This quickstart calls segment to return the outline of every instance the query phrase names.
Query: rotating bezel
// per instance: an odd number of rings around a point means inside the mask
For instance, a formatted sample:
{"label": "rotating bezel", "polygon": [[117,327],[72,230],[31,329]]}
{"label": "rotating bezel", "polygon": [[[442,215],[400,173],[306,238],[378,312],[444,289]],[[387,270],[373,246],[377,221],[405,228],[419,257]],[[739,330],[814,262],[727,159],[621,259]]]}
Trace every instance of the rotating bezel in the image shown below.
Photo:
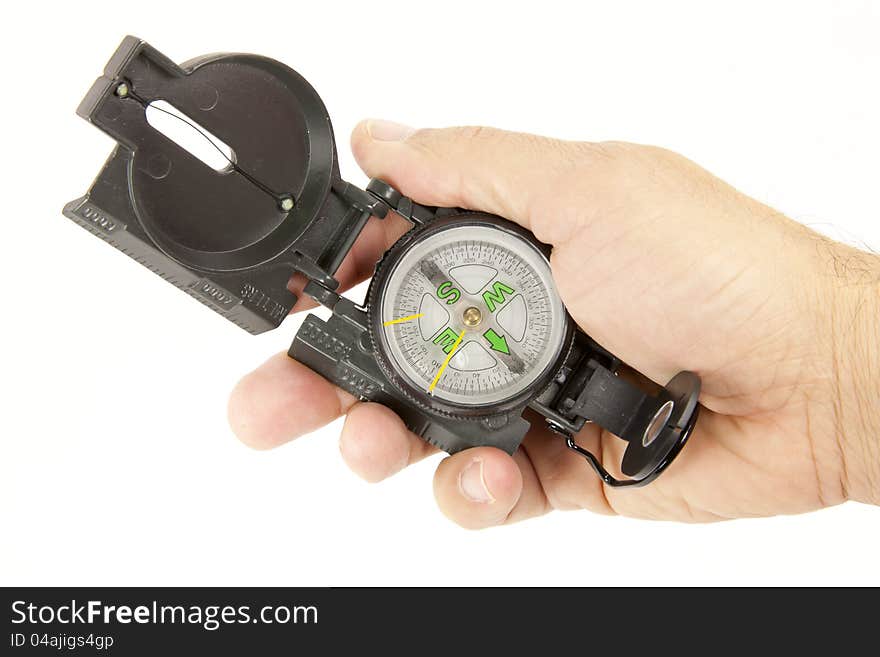
{"label": "rotating bezel", "polygon": [[524,242],[549,263],[549,247],[539,242],[528,232],[512,222],[484,213],[463,211],[456,214],[437,219],[411,230],[389,249],[377,266],[367,297],[368,323],[374,353],[378,364],[391,383],[403,394],[424,409],[442,416],[479,419],[520,410],[543,391],[555,377],[571,348],[574,337],[574,324],[560,300],[563,321],[562,334],[557,351],[542,370],[524,389],[501,400],[483,404],[462,404],[430,394],[401,372],[390,351],[382,315],[382,301],[395,270],[406,254],[429,238],[449,229],[468,226],[490,227]]}

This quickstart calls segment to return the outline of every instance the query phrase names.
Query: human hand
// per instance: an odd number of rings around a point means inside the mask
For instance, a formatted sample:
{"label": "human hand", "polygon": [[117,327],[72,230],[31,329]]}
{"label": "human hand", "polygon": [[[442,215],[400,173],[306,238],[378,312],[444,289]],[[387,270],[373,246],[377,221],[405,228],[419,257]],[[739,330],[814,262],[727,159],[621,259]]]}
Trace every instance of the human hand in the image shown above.
{"label": "human hand", "polygon": [[[551,263],[558,290],[575,321],[596,341],[653,381],[664,383],[682,369],[702,376],[701,415],[690,441],[675,463],[655,483],[640,489],[608,489],[561,440],[537,421],[515,455],[480,446],[444,458],[437,468],[433,487],[442,512],[465,527],[478,528],[524,519],[555,509],[582,509],[644,518],[698,521],[804,512],[852,499],[880,504],[880,258],[826,239],[739,192],[679,155],[658,148],[622,143],[574,143],[483,128],[415,130],[375,120],[358,125],[352,136],[353,153],[368,176],[385,179],[406,195],[425,205],[457,206],[494,213],[521,224],[553,247]],[[378,404],[360,402],[299,363],[280,353],[241,381],[230,399],[230,423],[243,442],[258,448],[276,447],[347,413],[339,447],[347,464],[367,481],[379,481],[437,450],[409,432],[395,413]],[[337,275],[344,288],[368,278],[377,259],[410,225],[391,214],[385,221],[371,221]],[[625,443],[588,424],[576,438],[616,474]]]}

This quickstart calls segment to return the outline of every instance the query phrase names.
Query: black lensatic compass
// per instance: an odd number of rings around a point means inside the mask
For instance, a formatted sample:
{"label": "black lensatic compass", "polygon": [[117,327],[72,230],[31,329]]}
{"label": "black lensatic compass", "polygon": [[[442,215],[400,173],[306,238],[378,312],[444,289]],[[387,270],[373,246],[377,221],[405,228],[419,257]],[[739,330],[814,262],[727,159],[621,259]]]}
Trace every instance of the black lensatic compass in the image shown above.
{"label": "black lensatic compass", "polygon": [[[319,96],[303,77],[278,61],[247,54],[215,54],[177,65],[142,40],[126,37],[79,107],[78,113],[119,142],[87,194],[65,206],[64,214],[241,327],[256,334],[278,327],[297,299],[286,287],[292,273],[306,277],[305,293],[333,312],[328,321],[306,315],[288,354],[362,400],[379,402],[396,411],[414,433],[450,453],[486,444],[514,453],[531,425],[523,416],[528,408],[589,462],[608,486],[648,484],[670,464],[689,438],[698,414],[699,376],[681,371],[655,395],[617,376],[621,362],[575,326],[556,291],[548,260],[549,248],[516,224],[486,213],[419,205],[381,180],[372,180],[365,191],[341,180],[330,119]],[[391,210],[409,220],[413,226],[379,261],[363,307],[338,294],[335,273],[371,216],[382,220]],[[149,124],[146,111],[161,100],[177,110],[179,119],[218,137],[233,150],[226,167],[215,170]],[[612,477],[597,457],[574,442],[576,433],[592,421],[628,443],[619,469],[627,478]]]}

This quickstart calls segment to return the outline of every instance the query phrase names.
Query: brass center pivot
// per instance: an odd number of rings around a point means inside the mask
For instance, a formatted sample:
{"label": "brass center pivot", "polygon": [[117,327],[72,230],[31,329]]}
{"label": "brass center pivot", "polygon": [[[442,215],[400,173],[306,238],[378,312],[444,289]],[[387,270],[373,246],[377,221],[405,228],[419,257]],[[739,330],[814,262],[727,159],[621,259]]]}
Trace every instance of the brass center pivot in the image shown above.
{"label": "brass center pivot", "polygon": [[463,311],[463,321],[466,326],[470,327],[474,327],[479,325],[482,319],[481,311],[475,307],[470,307]]}

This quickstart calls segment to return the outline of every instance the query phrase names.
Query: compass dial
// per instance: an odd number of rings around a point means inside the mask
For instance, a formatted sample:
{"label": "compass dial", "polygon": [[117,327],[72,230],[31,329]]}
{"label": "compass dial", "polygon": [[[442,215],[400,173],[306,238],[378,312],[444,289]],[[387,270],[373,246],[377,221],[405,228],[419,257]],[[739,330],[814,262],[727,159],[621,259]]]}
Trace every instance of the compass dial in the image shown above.
{"label": "compass dial", "polygon": [[554,285],[546,255],[531,240],[493,221],[455,223],[415,238],[394,263],[379,297],[379,344],[394,370],[412,387],[434,399],[459,407],[496,406],[528,392],[548,371],[560,356],[567,332],[567,316]]}

